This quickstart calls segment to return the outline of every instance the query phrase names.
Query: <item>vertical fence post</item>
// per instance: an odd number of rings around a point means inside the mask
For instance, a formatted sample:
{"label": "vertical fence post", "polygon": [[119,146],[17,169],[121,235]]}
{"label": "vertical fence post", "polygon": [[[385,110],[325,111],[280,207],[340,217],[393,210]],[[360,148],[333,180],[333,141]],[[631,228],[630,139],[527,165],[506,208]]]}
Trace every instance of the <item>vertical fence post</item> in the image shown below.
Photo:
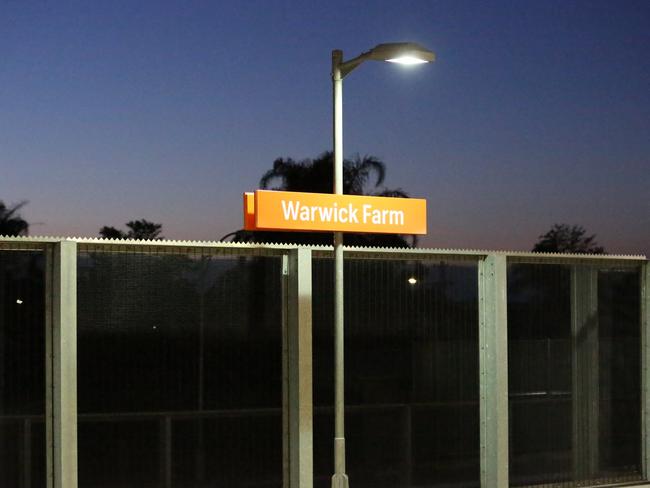
{"label": "vertical fence post", "polygon": [[403,454],[403,475],[402,480],[405,487],[412,487],[413,467],[413,444],[412,421],[412,406],[409,404],[405,404],[401,410],[402,416],[403,444],[402,448]]}
{"label": "vertical fence post", "polygon": [[572,266],[571,277],[571,313],[572,335],[572,382],[573,468],[575,481],[594,479],[598,477],[599,459],[599,355],[598,306],[598,270],[592,266]]}
{"label": "vertical fence post", "polygon": [[77,244],[73,241],[62,241],[57,243],[47,251],[46,281],[47,285],[46,310],[46,418],[45,422],[47,454],[47,488],[77,488],[77,287]]}
{"label": "vertical fence post", "polygon": [[159,419],[158,425],[159,427],[159,483],[162,488],[172,488],[172,418],[168,415],[162,415]]}
{"label": "vertical fence post", "polygon": [[31,488],[32,452],[32,420],[28,418],[23,420],[23,440],[22,444],[23,449],[22,470],[22,488]]}
{"label": "vertical fence post", "polygon": [[479,262],[479,333],[480,363],[480,436],[481,488],[503,488],[509,485],[508,474],[508,356],[507,329],[507,257],[501,254],[490,254]]}
{"label": "vertical fence post", "polygon": [[312,283],[311,249],[299,248],[290,251],[283,264],[285,303],[283,335],[283,360],[284,390],[283,401],[285,474],[284,481],[285,488],[311,488],[313,484],[313,413],[312,390]]}
{"label": "vertical fence post", "polygon": [[645,480],[650,480],[650,261],[645,261],[641,266],[640,272],[641,314],[641,362],[642,366],[641,375],[642,386],[641,391],[642,396],[641,425],[642,430],[641,434],[642,448],[642,473]]}
{"label": "vertical fence post", "polygon": [[283,477],[282,488],[288,488],[289,486],[289,405],[288,349],[287,338],[287,326],[289,302],[288,297],[288,276],[289,256],[286,254],[282,256],[282,271],[281,282],[282,304],[282,385],[282,426],[283,430],[282,451]]}

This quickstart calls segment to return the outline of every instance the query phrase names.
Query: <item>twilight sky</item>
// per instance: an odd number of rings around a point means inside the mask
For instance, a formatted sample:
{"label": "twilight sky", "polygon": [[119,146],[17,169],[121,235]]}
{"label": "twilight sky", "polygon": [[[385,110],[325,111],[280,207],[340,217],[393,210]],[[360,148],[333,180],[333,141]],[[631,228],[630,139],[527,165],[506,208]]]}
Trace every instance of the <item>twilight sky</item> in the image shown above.
{"label": "twilight sky", "polygon": [[344,156],[372,154],[387,162],[386,186],[428,199],[429,231],[423,246],[529,250],[538,237],[556,223],[582,224],[609,252],[650,253],[650,1],[597,1],[383,1],[176,1],[152,0],[96,2],[80,1],[0,0],[0,199],[8,203],[30,200],[22,215],[32,222],[31,235],[96,236],[101,225],[122,226],[128,220],[142,218],[163,223],[166,238],[213,240],[241,227],[241,192],[257,189],[260,177],[277,157],[312,158],[331,147],[331,108],[330,51],[340,47],[348,59],[382,42],[416,41],[436,51],[439,60],[430,66],[405,68],[374,62],[364,64],[344,81]]}

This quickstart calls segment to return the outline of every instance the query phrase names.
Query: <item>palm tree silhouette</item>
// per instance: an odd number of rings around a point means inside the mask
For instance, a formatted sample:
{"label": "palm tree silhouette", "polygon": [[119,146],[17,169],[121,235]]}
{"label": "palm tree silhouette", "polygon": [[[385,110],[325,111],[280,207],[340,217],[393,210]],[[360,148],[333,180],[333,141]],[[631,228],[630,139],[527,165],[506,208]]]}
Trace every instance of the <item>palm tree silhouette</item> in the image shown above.
{"label": "palm tree silhouette", "polygon": [[161,235],[162,229],[162,224],[151,222],[145,219],[138,220],[133,220],[126,223],[128,231],[124,231],[111,226],[104,226],[100,229],[99,233],[102,238],[113,239],[125,239],[148,240],[162,240],[165,238]]}
{"label": "palm tree silhouette", "polygon": [[27,201],[23,201],[8,207],[0,200],[0,236],[23,236],[28,234],[29,228],[29,224],[18,213],[23,206],[27,204]]}
{"label": "palm tree silhouette", "polygon": [[[326,151],[316,158],[296,161],[291,158],[279,158],[274,161],[273,167],[264,174],[260,181],[260,188],[284,191],[294,191],[320,193],[331,193],[333,186],[333,155],[331,151]],[[387,189],[383,185],[386,174],[386,164],[374,156],[357,157],[343,161],[343,194],[381,196],[408,198],[408,194],[400,189]],[[237,242],[271,242],[305,244],[332,244],[332,233],[282,232],[255,232],[239,230],[225,235],[221,240],[231,240]],[[346,245],[390,247],[410,247],[404,236],[385,234],[345,234],[344,241]],[[416,245],[416,237],[412,236],[412,246]]]}

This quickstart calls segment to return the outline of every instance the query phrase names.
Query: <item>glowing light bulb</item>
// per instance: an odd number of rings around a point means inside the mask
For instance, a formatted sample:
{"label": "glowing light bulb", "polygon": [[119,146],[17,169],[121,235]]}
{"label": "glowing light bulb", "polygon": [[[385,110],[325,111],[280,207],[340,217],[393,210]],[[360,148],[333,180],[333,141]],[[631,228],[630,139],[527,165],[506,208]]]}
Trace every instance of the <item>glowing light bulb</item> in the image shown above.
{"label": "glowing light bulb", "polygon": [[416,57],[406,55],[408,56],[402,56],[385,60],[388,62],[405,65],[413,65],[424,64],[429,61]]}

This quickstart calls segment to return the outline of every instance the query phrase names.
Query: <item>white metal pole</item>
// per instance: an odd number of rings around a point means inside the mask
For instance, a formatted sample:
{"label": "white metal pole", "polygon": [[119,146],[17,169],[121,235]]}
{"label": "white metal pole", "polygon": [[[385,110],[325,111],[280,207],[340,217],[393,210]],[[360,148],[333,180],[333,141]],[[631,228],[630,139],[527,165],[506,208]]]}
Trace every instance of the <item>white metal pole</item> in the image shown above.
{"label": "white metal pole", "polygon": [[481,488],[509,487],[508,446],[508,373],[507,310],[507,257],[503,254],[489,254],[479,262],[479,319],[480,415],[480,452]]}
{"label": "white metal pole", "polygon": [[46,327],[46,417],[45,421],[47,450],[46,459],[47,481],[45,485],[49,488],[78,488],[77,429],[77,242],[65,240],[57,243],[48,252],[47,274],[48,288]]}
{"label": "white metal pole", "polygon": [[[332,488],[345,488],[349,486],[345,463],[344,397],[344,282],[343,259],[343,234],[335,231],[334,236],[335,266],[334,327],[334,360],[335,370],[334,387],[335,391],[334,410],[335,422],[334,455],[335,472],[332,478]],[[332,55],[333,109],[333,140],[334,194],[343,194],[342,103],[342,78],[340,66],[343,54],[341,50],[333,50]]]}

